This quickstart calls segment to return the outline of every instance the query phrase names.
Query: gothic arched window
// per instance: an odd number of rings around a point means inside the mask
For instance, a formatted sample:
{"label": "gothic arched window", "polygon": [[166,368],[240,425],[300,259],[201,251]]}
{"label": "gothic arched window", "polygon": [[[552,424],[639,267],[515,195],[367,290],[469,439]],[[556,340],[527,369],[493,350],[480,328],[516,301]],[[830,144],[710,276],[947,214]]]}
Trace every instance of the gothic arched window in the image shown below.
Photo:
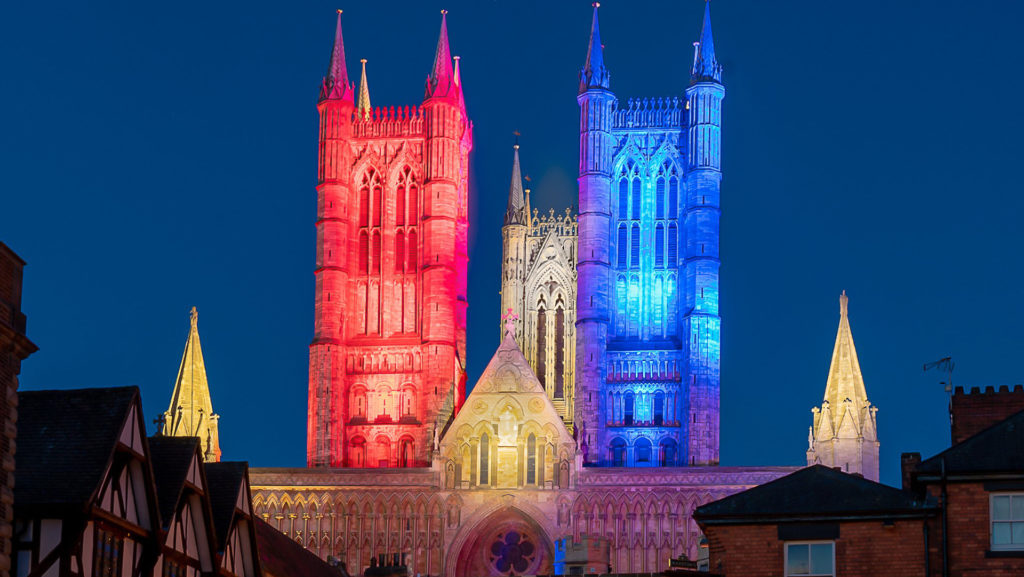
{"label": "gothic arched window", "polygon": [[419,216],[418,209],[418,188],[415,184],[409,185],[408,194],[408,214],[407,223],[411,226],[417,224]]}
{"label": "gothic arched window", "polygon": [[629,391],[624,396],[624,403],[623,412],[624,416],[623,421],[626,426],[631,426],[634,421],[634,410],[635,398],[633,392]]}
{"label": "gothic arched window", "polygon": [[613,466],[620,467],[625,466],[625,455],[626,445],[625,441],[620,438],[616,438],[611,442],[610,449],[610,459]]}
{"label": "gothic arched window", "polygon": [[652,446],[650,441],[645,438],[641,438],[636,441],[634,446],[635,452],[635,460],[638,466],[651,464],[652,459]]}
{"label": "gothic arched window", "polygon": [[661,452],[660,465],[664,467],[669,467],[676,466],[677,456],[677,445],[675,441],[671,439],[665,439],[661,441],[660,446]]}
{"label": "gothic arched window", "polygon": [[564,310],[560,303],[555,313],[554,325],[555,338],[554,385],[553,398],[558,399],[564,399],[564,354],[565,344],[564,333],[565,319]]}
{"label": "gothic arched window", "polygon": [[376,231],[373,233],[372,246],[372,273],[379,274],[381,270],[380,260],[381,261],[381,233]]}
{"label": "gothic arched window", "polygon": [[359,265],[358,272],[364,274],[368,274],[369,270],[369,240],[365,231],[360,233],[359,238]]}
{"label": "gothic arched window", "polygon": [[642,185],[640,178],[636,177],[632,180],[632,220],[639,220],[641,211]]}
{"label": "gothic arched window", "polygon": [[664,266],[664,245],[665,241],[664,234],[664,226],[659,222],[656,227],[655,236],[655,267],[660,268]]}
{"label": "gothic arched window", "polygon": [[399,452],[398,456],[399,460],[398,465],[400,467],[410,467],[413,460],[412,452],[413,440],[411,436],[405,436],[399,440]]}
{"label": "gothic arched window", "polygon": [[373,204],[372,208],[373,214],[373,226],[377,227],[381,226],[382,202],[382,187],[378,185],[373,188]]}
{"label": "gothic arched window", "polygon": [[364,227],[369,226],[369,189],[363,186],[360,190],[359,215],[359,226]]}
{"label": "gothic arched window", "polygon": [[623,220],[628,218],[628,180],[624,177],[619,181],[618,214],[618,218]]}
{"label": "gothic arched window", "polygon": [[656,219],[662,219],[665,217],[665,179],[662,177],[658,177],[656,185]]}
{"label": "gothic arched window", "polygon": [[631,228],[630,251],[630,267],[634,269],[640,268],[640,228],[639,224],[634,223]]}
{"label": "gothic arched window", "polygon": [[395,271],[401,273],[405,263],[405,237],[403,231],[397,231],[395,239]]}
{"label": "gothic arched window", "polygon": [[400,185],[397,190],[396,195],[396,226],[402,226],[405,224],[406,189],[404,185]]}
{"label": "gothic arched window", "polygon": [[667,252],[668,266],[674,268],[678,266],[677,243],[678,239],[677,227],[675,223],[670,223],[668,229],[668,245]]}
{"label": "gothic arched window", "polygon": [[479,459],[479,485],[485,485],[489,484],[489,438],[487,434],[483,433],[480,438]]}
{"label": "gothic arched window", "polygon": [[658,426],[662,425],[664,421],[665,395],[663,391],[658,391],[654,394],[653,417],[654,425]]}
{"label": "gothic arched window", "polygon": [[527,453],[526,476],[526,483],[531,485],[536,484],[536,436],[532,433],[528,436],[527,443]]}
{"label": "gothic arched window", "polygon": [[678,179],[674,174],[669,181],[668,208],[668,218],[673,219],[677,218],[678,210]]}
{"label": "gothic arched window", "polygon": [[546,371],[547,349],[547,314],[543,302],[539,306],[537,314],[536,343],[536,365],[537,377],[541,384],[546,390]]}
{"label": "gothic arched window", "polygon": [[415,230],[409,232],[408,237],[408,260],[407,271],[413,274],[416,274],[418,265],[418,257],[417,234]]}
{"label": "gothic arched window", "polygon": [[627,230],[625,224],[620,224],[618,229],[617,250],[617,264],[618,268],[623,269],[627,267]]}

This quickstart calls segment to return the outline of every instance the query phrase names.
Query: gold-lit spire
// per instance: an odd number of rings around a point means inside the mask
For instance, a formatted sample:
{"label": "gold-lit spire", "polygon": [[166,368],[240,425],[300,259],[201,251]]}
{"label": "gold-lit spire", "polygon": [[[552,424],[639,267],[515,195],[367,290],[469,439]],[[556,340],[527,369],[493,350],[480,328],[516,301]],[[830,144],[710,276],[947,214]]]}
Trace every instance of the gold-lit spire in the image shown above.
{"label": "gold-lit spire", "polygon": [[199,437],[204,453],[204,459],[208,462],[220,462],[221,452],[219,445],[218,424],[219,416],[213,412],[212,403],[198,331],[198,313],[196,308],[192,306],[190,318],[190,329],[169,407],[164,414],[162,434],[170,436],[189,437]]}
{"label": "gold-lit spire", "polygon": [[361,59],[360,61],[362,66],[360,86],[357,104],[357,112],[365,119],[369,119],[371,115],[371,107],[370,96],[366,72],[367,59]]}

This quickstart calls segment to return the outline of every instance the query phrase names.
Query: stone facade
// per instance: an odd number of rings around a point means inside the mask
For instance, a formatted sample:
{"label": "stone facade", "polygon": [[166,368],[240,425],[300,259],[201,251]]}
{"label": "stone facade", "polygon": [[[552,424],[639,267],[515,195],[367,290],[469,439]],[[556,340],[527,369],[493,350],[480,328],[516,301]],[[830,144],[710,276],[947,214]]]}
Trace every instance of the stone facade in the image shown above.
{"label": "stone facade", "polygon": [[579,86],[580,126],[578,275],[575,419],[582,432],[585,462],[596,465],[631,466],[717,465],[719,458],[720,319],[718,307],[721,106],[725,94],[712,36],[709,7],[705,6],[704,23],[684,97],[619,100],[610,87],[610,73],[603,62],[603,49],[595,4],[590,44]]}
{"label": "stone facade", "polygon": [[472,146],[472,126],[466,114],[457,58],[453,69],[444,17],[424,100],[420,106],[370,109],[367,84],[357,113],[346,66],[339,11],[333,52],[317,106],[320,114],[315,313],[315,335],[310,347],[307,461],[310,466],[390,467],[427,466],[436,421],[444,422],[464,395],[459,386],[465,351],[468,202],[468,154]]}
{"label": "stone facade", "polygon": [[22,361],[38,349],[26,336],[26,316],[21,312],[22,272],[25,264],[6,244],[0,243],[0,396],[0,427],[2,431],[0,435],[0,577],[9,577],[11,568],[11,546],[13,511],[13,496],[15,464],[18,378]]}
{"label": "stone facade", "polygon": [[383,470],[346,468],[290,469],[256,468],[251,470],[255,513],[322,557],[336,556],[355,572],[364,570],[373,556],[404,554],[412,574],[447,575],[552,574],[555,542],[567,536],[579,541],[588,535],[607,541],[613,570],[624,573],[653,572],[667,569],[670,558],[684,554],[696,559],[700,533],[691,516],[695,507],[793,472],[794,467],[763,467],[583,468],[583,454],[518,347],[510,327],[501,345],[433,452],[431,467]]}
{"label": "stone facade", "polygon": [[[524,190],[520,170],[519,147],[516,143],[508,206],[502,231],[503,244],[501,297],[502,311],[511,312],[515,317],[519,346],[565,424],[572,429],[574,404],[575,355],[577,228],[576,218],[568,208],[560,215],[553,208],[546,214],[540,214],[536,208],[531,211],[530,188]],[[505,330],[503,320],[501,330]]]}

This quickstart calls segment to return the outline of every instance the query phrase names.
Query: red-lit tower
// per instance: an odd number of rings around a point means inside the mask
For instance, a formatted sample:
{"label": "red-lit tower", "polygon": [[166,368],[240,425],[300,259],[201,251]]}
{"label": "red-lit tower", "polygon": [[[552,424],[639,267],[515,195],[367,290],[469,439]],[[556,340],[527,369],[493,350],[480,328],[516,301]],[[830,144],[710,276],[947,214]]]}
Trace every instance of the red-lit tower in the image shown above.
{"label": "red-lit tower", "polygon": [[467,267],[468,155],[472,145],[472,125],[466,114],[458,61],[451,58],[444,12],[432,70],[428,77],[423,105],[369,109],[368,91],[358,115],[353,101],[354,89],[348,78],[339,12],[333,51],[319,97],[320,128],[318,178],[315,334],[310,350],[307,456],[309,466],[356,467],[428,466],[435,433],[464,397],[460,376],[465,349]]}

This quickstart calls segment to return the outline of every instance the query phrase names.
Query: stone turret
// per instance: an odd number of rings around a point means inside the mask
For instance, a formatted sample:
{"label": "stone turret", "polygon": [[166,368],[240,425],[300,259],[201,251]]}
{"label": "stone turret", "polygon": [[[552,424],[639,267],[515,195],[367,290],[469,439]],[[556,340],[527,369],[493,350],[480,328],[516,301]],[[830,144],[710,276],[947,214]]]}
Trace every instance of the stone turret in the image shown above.
{"label": "stone turret", "polygon": [[879,481],[879,443],[877,435],[876,408],[869,402],[853,339],[848,317],[848,299],[844,290],[840,298],[840,320],[822,406],[812,409],[813,423],[810,429],[807,456],[808,465],[823,464],[832,467],[840,467],[844,472],[861,474],[866,478]]}

